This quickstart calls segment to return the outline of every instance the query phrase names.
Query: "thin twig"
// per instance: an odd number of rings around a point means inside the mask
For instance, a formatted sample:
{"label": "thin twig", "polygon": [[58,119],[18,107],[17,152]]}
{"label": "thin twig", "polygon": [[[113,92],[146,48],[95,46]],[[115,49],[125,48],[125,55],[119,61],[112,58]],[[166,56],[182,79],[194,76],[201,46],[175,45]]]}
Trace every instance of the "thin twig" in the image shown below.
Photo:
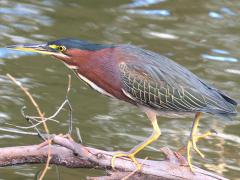
{"label": "thin twig", "polygon": [[76,131],[78,140],[82,145],[83,141],[84,140],[82,140],[79,128],[76,127]]}
{"label": "thin twig", "polygon": [[[35,124],[33,124],[29,126],[20,126],[9,123],[4,123],[10,126],[13,126],[20,129],[29,129],[34,128],[38,126],[44,122],[48,121],[50,119],[44,118],[43,122],[41,119],[41,121],[37,121],[37,123]],[[36,119],[34,118],[28,117],[29,119],[34,120]],[[56,121],[54,122],[59,123],[59,121]]]}
{"label": "thin twig", "polygon": [[[32,119],[27,118],[26,114],[25,116],[25,111],[23,110],[27,107],[24,106],[21,110],[21,113],[25,119],[33,125],[34,124],[32,120]],[[35,131],[37,132],[39,137],[43,140],[45,141],[48,139],[45,138],[46,136],[43,136],[43,135],[37,127],[34,127]],[[47,133],[47,137],[49,136]]]}
{"label": "thin twig", "polygon": [[68,85],[66,93],[66,100],[65,100],[67,103],[69,110],[69,116],[68,114],[69,120],[69,127],[68,134],[71,134],[72,130],[72,122],[73,124],[72,119],[72,107],[69,100],[68,99],[68,95],[71,89],[71,76],[69,73],[68,78]]}
{"label": "thin twig", "polygon": [[51,148],[52,140],[49,140],[48,143],[48,156],[46,164],[44,170],[42,172],[40,178],[39,176],[39,180],[42,180],[44,177],[49,167],[50,161],[52,157],[51,154]]}
{"label": "thin twig", "polygon": [[[36,109],[38,113],[42,120],[44,119],[44,112],[43,114],[39,107],[38,105],[32,96],[25,87],[22,86],[20,82],[17,81],[14,77],[9,74],[6,75],[15,83],[15,84],[19,86],[22,90],[28,97]],[[49,133],[49,131],[47,126],[45,122],[43,122],[43,125],[45,130],[48,135]]]}
{"label": "thin twig", "polygon": [[[26,94],[36,109],[38,113],[41,118],[44,129],[47,135],[48,134],[49,136],[49,132],[46,122],[44,120],[44,114],[40,109],[38,105],[32,96],[25,87],[22,86],[20,82],[17,81],[14,77],[9,74],[6,75],[14,82],[14,83],[20,87],[22,91]],[[48,145],[49,145],[48,148],[48,157],[47,162],[43,171],[40,176],[39,180],[42,180],[46,173],[49,166],[49,163],[51,159],[51,141],[47,141],[49,142]],[[49,140],[49,137],[48,138]]]}
{"label": "thin twig", "polygon": [[55,166],[57,176],[57,180],[60,180],[60,174],[58,166]]}
{"label": "thin twig", "polygon": [[9,129],[0,127],[0,131],[2,131],[14,133],[18,134],[31,135],[36,136],[39,134],[35,132],[30,132],[22,131],[14,129]]}
{"label": "thin twig", "polygon": [[[65,101],[62,103],[54,114],[48,117],[45,117],[46,120],[56,121],[55,122],[59,123],[59,121],[52,118],[55,118],[61,111],[67,102],[67,100],[63,100]],[[25,118],[37,119],[41,119],[41,117],[35,116],[25,116]],[[40,121],[36,120],[38,121],[36,122],[42,122]]]}

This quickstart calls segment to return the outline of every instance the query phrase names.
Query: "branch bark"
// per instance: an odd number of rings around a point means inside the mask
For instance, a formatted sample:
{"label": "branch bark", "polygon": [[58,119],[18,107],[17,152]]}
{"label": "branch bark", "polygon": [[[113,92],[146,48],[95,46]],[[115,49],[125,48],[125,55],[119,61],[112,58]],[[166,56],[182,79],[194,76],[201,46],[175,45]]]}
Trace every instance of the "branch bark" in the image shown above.
{"label": "branch bark", "polygon": [[[114,153],[89,147],[84,146],[64,137],[60,136],[52,136],[52,140],[55,145],[51,145],[51,157],[50,163],[52,164],[59,165],[71,168],[92,168],[110,170],[110,176],[103,177],[106,179],[174,179],[186,179],[225,180],[225,178],[199,168],[195,167],[194,166],[195,174],[190,172],[189,167],[180,164],[184,164],[184,159],[180,156],[174,153],[168,149],[164,149],[163,152],[167,155],[167,159],[160,161],[146,160],[138,159],[139,162],[142,163],[142,167],[141,172],[137,172],[135,166],[129,159],[125,158],[117,158],[115,162],[115,167],[117,171],[113,171],[111,168],[111,159]],[[38,145],[21,146],[0,148],[0,167],[7,166],[17,165],[21,164],[38,163],[46,163],[48,156],[48,143],[44,143],[46,144]],[[100,177],[93,177],[89,179],[100,179]]]}

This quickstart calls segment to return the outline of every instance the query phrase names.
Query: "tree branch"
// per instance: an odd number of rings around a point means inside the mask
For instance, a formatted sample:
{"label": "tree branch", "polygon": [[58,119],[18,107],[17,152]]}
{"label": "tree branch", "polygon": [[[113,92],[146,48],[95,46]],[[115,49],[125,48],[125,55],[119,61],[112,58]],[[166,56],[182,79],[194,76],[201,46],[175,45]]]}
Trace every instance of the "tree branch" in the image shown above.
{"label": "tree branch", "polygon": [[[126,177],[129,179],[135,179],[133,178],[142,179],[188,179],[225,180],[225,178],[219,176],[196,167],[194,166],[195,174],[191,173],[189,167],[180,165],[182,160],[183,160],[181,156],[177,155],[168,149],[164,149],[163,152],[167,155],[167,159],[160,161],[146,160],[138,159],[139,163],[143,164],[141,172],[137,172],[135,166],[129,159],[125,158],[117,158],[115,162],[115,168],[119,171],[112,171],[111,166],[111,159],[114,152],[110,152],[84,146],[61,136],[57,136],[53,135],[51,138],[54,145],[50,146],[51,150],[51,157],[50,163],[67,167],[72,168],[91,168],[111,170],[110,176],[104,177],[104,179],[123,179]],[[45,145],[37,145],[21,146],[0,148],[0,167],[7,166],[23,164],[36,163],[46,163],[48,156],[48,148],[47,144]],[[92,179],[98,179],[99,177],[95,178],[89,178]],[[134,171],[136,171],[135,173],[129,174]]]}

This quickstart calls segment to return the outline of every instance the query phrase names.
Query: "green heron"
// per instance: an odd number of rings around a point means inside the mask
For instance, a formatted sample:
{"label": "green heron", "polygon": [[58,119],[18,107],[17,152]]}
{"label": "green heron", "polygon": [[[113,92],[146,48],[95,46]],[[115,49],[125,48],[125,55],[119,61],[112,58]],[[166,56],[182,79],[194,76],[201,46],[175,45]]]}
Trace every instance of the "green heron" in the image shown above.
{"label": "green heron", "polygon": [[202,135],[197,135],[197,129],[202,113],[208,113],[223,116],[228,116],[236,114],[237,102],[232,99],[221,91],[209,85],[185,68],[164,56],[158,54],[132,45],[117,45],[97,44],[86,41],[73,39],[61,39],[43,44],[27,44],[10,46],[9,48],[22,51],[35,52],[42,54],[51,55],[60,60],[68,67],[74,71],[78,77],[79,77],[94,89],[107,96],[113,97],[130,103],[138,107],[145,112],[153,127],[153,131],[151,136],[141,143],[133,148],[128,152],[119,152],[114,155],[111,162],[113,169],[115,159],[119,157],[128,157],[136,164],[137,168],[141,168],[140,164],[136,161],[135,155],[148,145],[157,140],[161,133],[160,129],[157,122],[157,116],[163,114],[174,114],[195,113],[195,118],[192,127],[190,137],[187,144],[187,158],[190,169],[193,171],[190,152],[192,148],[203,157],[205,156],[199,150],[196,145],[197,139],[211,135],[210,131]]}

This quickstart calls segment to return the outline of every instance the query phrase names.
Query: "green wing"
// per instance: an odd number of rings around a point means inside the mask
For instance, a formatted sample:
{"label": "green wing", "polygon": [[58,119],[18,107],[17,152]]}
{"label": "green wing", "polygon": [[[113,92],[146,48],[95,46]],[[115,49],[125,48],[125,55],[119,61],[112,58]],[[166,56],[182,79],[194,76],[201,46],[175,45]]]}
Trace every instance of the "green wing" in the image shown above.
{"label": "green wing", "polygon": [[235,114],[237,103],[235,101],[219,90],[207,84],[200,79],[184,67],[165,57],[150,51],[145,50],[131,45],[123,45],[120,47],[124,53],[118,60],[120,75],[123,87],[123,91],[138,103],[158,110],[169,111],[173,111],[206,112],[216,114]]}
{"label": "green wing", "polygon": [[126,93],[139,104],[153,108],[157,110],[166,111],[174,111],[181,112],[183,111],[188,112],[197,111],[205,107],[206,103],[204,97],[198,93],[194,92],[192,89],[184,87],[180,85],[176,86],[173,86],[167,82],[166,82],[164,78],[158,75],[154,71],[153,67],[149,65],[145,65],[144,68],[142,66],[130,64],[122,63],[119,66],[121,79],[123,84],[123,89],[125,93]]}

